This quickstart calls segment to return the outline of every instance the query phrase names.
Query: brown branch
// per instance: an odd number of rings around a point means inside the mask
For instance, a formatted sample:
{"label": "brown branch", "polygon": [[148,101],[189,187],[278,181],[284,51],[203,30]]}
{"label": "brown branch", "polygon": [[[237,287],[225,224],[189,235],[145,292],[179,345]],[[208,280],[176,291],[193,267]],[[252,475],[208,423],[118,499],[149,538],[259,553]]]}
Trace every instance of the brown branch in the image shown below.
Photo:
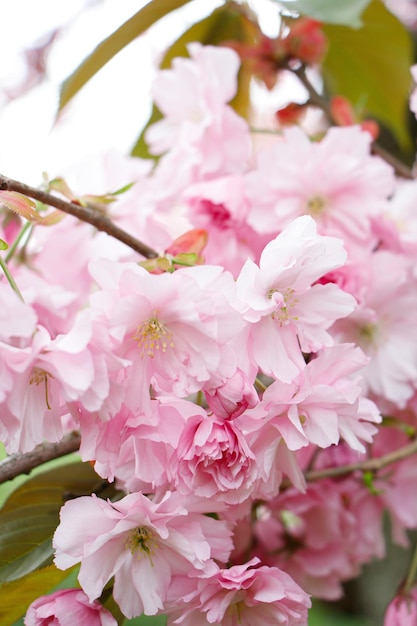
{"label": "brown branch", "polygon": [[12,479],[21,474],[29,474],[35,468],[50,460],[62,457],[79,449],[80,443],[80,435],[77,431],[65,435],[62,440],[56,443],[43,443],[34,448],[35,449],[27,453],[17,453],[10,456],[0,462],[0,484]]}
{"label": "brown branch", "polygon": [[400,448],[381,457],[369,459],[353,464],[342,466],[329,468],[321,470],[312,470],[305,473],[305,478],[307,482],[317,481],[326,478],[334,478],[350,474],[356,471],[367,472],[375,472],[393,463],[404,459],[417,453],[417,439]]}
{"label": "brown branch", "polygon": [[18,181],[4,177],[0,173],[0,190],[5,190],[17,192],[43,203],[43,204],[54,207],[60,210],[94,226],[97,230],[105,232],[110,236],[122,242],[146,258],[155,258],[158,256],[157,252],[128,233],[116,225],[105,215],[90,207],[83,207],[73,202],[69,202],[42,190],[34,188]]}
{"label": "brown branch", "polygon": [[[317,92],[307,76],[304,65],[295,68],[288,66],[287,69],[297,76],[309,94],[310,103],[321,109],[332,123],[337,124],[333,118],[329,103],[324,97]],[[412,170],[399,160],[392,154],[375,141],[373,141],[372,148],[373,153],[379,156],[394,168],[395,173],[399,176],[410,180],[414,180],[415,176]]]}

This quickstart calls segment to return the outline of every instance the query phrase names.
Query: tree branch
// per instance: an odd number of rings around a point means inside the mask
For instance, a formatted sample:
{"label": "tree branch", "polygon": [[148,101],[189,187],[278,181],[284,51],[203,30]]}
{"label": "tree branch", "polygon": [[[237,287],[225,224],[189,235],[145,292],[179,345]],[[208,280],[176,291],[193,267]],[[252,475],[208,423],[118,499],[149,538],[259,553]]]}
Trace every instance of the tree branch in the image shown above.
{"label": "tree branch", "polygon": [[146,258],[155,258],[158,256],[157,252],[128,233],[114,224],[107,216],[90,207],[83,207],[73,202],[69,202],[42,190],[34,188],[18,181],[4,177],[0,173],[0,190],[17,192],[41,202],[46,205],[54,207],[60,210],[94,226],[97,230],[105,232],[110,236],[122,242]]}
{"label": "tree branch", "polygon": [[12,455],[0,462],[0,484],[12,479],[21,474],[29,474],[35,468],[50,460],[62,457],[79,449],[80,443],[80,434],[74,431],[64,436],[62,440],[56,443],[42,443],[29,452],[24,454],[18,453]]}
{"label": "tree branch", "polygon": [[343,476],[357,471],[366,472],[375,472],[393,463],[404,459],[417,453],[417,439],[400,448],[381,457],[369,459],[353,464],[343,466],[327,468],[322,470],[313,470],[305,472],[305,478],[308,483],[326,478],[333,478]]}
{"label": "tree branch", "polygon": [[[332,123],[335,123],[332,114],[329,103],[324,97],[317,92],[307,76],[304,65],[296,68],[288,67],[286,68],[297,76],[309,94],[309,99],[311,103],[321,109]],[[397,175],[410,180],[414,180],[415,177],[412,170],[408,168],[405,164],[400,161],[393,155],[375,141],[372,143],[372,149],[373,153],[379,156],[393,167]]]}

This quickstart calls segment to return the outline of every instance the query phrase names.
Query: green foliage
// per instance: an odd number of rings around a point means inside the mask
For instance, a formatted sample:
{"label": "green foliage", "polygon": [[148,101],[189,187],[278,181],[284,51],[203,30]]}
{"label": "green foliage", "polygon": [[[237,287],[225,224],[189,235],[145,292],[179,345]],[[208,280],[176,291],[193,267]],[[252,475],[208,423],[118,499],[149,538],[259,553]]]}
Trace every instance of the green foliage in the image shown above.
{"label": "green foliage", "polygon": [[47,593],[59,583],[68,577],[68,572],[59,570],[54,565],[50,565],[42,569],[37,570],[18,580],[6,583],[0,586],[0,626],[10,626],[26,612],[28,606],[38,597]]}
{"label": "green foliage", "polygon": [[[187,45],[192,42],[197,41],[205,45],[220,45],[231,42],[254,43],[259,36],[259,27],[251,18],[249,14],[239,5],[233,2],[229,2],[214,11],[207,17],[194,24],[177,39],[166,51],[160,64],[161,69],[166,69],[170,67],[173,59],[177,57],[188,57]],[[238,78],[238,92],[231,104],[235,111],[243,117],[247,117],[250,104],[250,95],[249,91],[251,74],[246,64],[242,64]],[[146,129],[163,117],[154,103],[150,117],[137,141],[132,149],[131,155],[144,158],[151,158],[145,139]]]}
{"label": "green foliage", "polygon": [[360,17],[371,0],[350,0],[346,1],[328,0],[279,0],[279,3],[287,6],[290,10],[326,23],[338,24],[355,28],[359,28],[362,24]]}
{"label": "green foliage", "polygon": [[371,626],[369,622],[364,618],[360,616],[344,614],[330,606],[319,602],[317,603],[313,603],[313,608],[309,611],[308,624],[310,626]]}
{"label": "green foliage", "polygon": [[359,110],[385,124],[394,135],[403,149],[408,149],[410,141],[407,126],[407,115],[411,82],[410,67],[413,63],[412,43],[409,33],[393,14],[388,11],[381,0],[373,0],[363,14],[363,27],[356,30],[344,26],[326,25],[324,31],[329,41],[329,49],[323,65],[323,76],[326,88],[333,95],[337,94],[345,96]]}
{"label": "green foliage", "polygon": [[143,615],[143,616],[129,620],[125,620],[122,626],[165,626],[167,620],[166,616],[147,616]]}
{"label": "green foliage", "polygon": [[191,0],[152,0],[136,13],[113,33],[99,44],[95,49],[67,79],[62,86],[59,105],[60,112],[66,105],[87,82],[109,61],[119,52],[161,18],[167,14],[188,3]]}
{"label": "green foliage", "polygon": [[22,577],[52,562],[52,536],[59,522],[59,511],[66,499],[91,493],[99,488],[102,483],[89,464],[81,463],[73,463],[48,471],[28,480],[9,496],[0,512],[0,583],[9,582]]}

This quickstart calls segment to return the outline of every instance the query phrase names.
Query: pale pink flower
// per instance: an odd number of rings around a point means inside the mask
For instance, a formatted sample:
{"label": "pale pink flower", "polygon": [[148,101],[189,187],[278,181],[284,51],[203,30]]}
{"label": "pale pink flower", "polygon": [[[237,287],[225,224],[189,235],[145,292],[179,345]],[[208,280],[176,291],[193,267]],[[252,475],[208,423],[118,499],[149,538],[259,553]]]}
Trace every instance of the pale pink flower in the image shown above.
{"label": "pale pink flower", "polygon": [[184,626],[208,626],[212,624],[220,624],[224,626],[269,626],[273,624],[280,624],[287,626],[307,626],[307,611],[311,606],[310,598],[294,581],[288,574],[275,567],[259,566],[260,560],[255,558],[245,564],[232,566],[228,569],[220,569],[208,576],[203,576],[195,580],[179,578],[174,584],[170,594],[172,603],[175,607],[175,598],[182,598],[179,608],[168,616],[168,625],[180,624]]}
{"label": "pale pink flower", "polygon": [[136,381],[129,387],[126,381],[127,405],[136,407],[149,401],[149,384],[154,385],[156,389],[182,397],[199,390],[209,382],[215,385],[230,377],[237,368],[237,354],[230,341],[237,338],[245,323],[234,307],[235,295],[235,285],[232,275],[215,266],[198,266],[158,275],[152,274],[133,263],[120,264],[103,261],[94,265],[92,269],[95,278],[102,288],[91,296],[98,323],[107,328],[109,349],[117,356],[127,360],[123,375],[124,379]]}
{"label": "pale pink flower", "polygon": [[302,353],[314,352],[333,343],[331,336],[327,331],[334,321],[349,314],[355,306],[355,299],[332,284],[321,285],[316,282],[326,273],[342,265],[347,260],[342,241],[332,237],[324,237],[317,234],[316,224],[310,216],[302,216],[289,225],[283,232],[266,246],[261,256],[259,266],[248,259],[237,279],[238,294],[243,303],[243,318],[252,324],[249,347],[255,361],[265,374],[275,377],[284,382],[290,382],[306,367]]}
{"label": "pale pink flower", "polygon": [[[417,502],[414,496],[417,488],[417,466],[414,455],[389,464],[386,468],[381,469],[374,475],[374,486],[379,499],[389,513],[392,538],[395,542],[405,548],[411,544],[406,531],[417,527]],[[392,453],[411,442],[409,438],[395,423],[395,418],[391,427],[385,426],[379,430],[372,447],[372,456],[376,458]],[[403,426],[409,423],[411,428],[415,428],[415,414],[406,408],[404,414],[394,415]]]}
{"label": "pale pink flower", "polygon": [[188,187],[185,191],[183,197],[188,218],[194,227],[204,228],[208,234],[208,242],[203,253],[207,263],[221,265],[226,269],[237,275],[247,258],[257,260],[263,248],[270,239],[270,234],[261,236],[248,224],[247,217],[249,209],[249,203],[245,195],[243,175],[234,175],[194,184]]}
{"label": "pale pink flower", "polygon": [[373,220],[373,227],[375,232],[381,241],[379,248],[383,247],[393,252],[399,252],[415,256],[417,253],[417,217],[415,209],[417,198],[417,181],[409,181],[399,180],[394,195],[387,204],[384,212]]}
{"label": "pale pink flower", "polygon": [[368,360],[360,349],[350,344],[341,344],[321,350],[316,358],[312,359],[296,379],[289,385],[276,380],[268,387],[263,396],[262,407],[290,450],[296,450],[312,443],[324,448],[337,443],[341,437],[354,449],[365,453],[364,441],[370,443],[377,430],[373,423],[378,423],[382,420],[376,407],[369,399],[362,397],[362,389],[360,385],[360,377],[352,378],[352,374],[356,373],[364,367]]}
{"label": "pale pink flower", "polygon": [[368,265],[369,281],[367,290],[363,294],[363,299],[355,311],[347,318],[336,322],[332,330],[336,341],[353,342],[360,346],[369,358],[369,362],[361,372],[364,383],[364,390],[391,402],[402,408],[413,394],[417,385],[417,327],[415,321],[415,312],[417,308],[417,285],[416,278],[413,274],[414,264],[409,258],[386,251],[377,251],[370,257]]}
{"label": "pale pink flower", "polygon": [[[190,58],[177,57],[173,62],[172,68],[160,71],[152,87],[152,95],[156,104],[163,114],[165,118],[151,126],[147,131],[146,138],[154,153],[163,153],[178,142],[180,134],[184,133],[191,143],[200,138],[205,129],[216,122],[223,113],[225,104],[233,98],[237,90],[237,75],[240,63],[238,55],[232,49],[209,46],[203,46],[196,42],[188,45]],[[187,98],[182,97],[187,92]]]}
{"label": "pale pink flower", "polygon": [[87,313],[81,313],[68,334],[59,335],[53,340],[45,328],[38,326],[29,344],[21,348],[0,343],[0,361],[4,362],[12,380],[12,386],[8,391],[3,403],[1,420],[7,431],[7,436],[4,442],[9,452],[27,452],[44,439],[57,442],[64,432],[60,417],[68,412],[67,403],[79,401],[89,410],[99,409],[108,393],[109,385],[105,370],[100,363],[102,356],[97,354],[97,365],[94,351],[89,344],[92,337],[92,329]]}
{"label": "pale pink flower", "polygon": [[83,460],[95,460],[95,472],[112,482],[116,477],[119,484],[129,491],[143,491],[147,493],[153,492],[157,488],[162,489],[172,487],[176,464],[175,462],[177,445],[187,419],[199,412],[205,416],[205,411],[191,402],[171,397],[164,397],[151,400],[147,411],[139,410],[134,412],[123,404],[120,410],[107,420],[102,420],[99,414],[92,414],[79,407],[75,414],[81,428],[81,440],[80,453]]}
{"label": "pale pink flower", "polygon": [[361,565],[376,557],[381,558],[384,554],[384,539],[382,529],[382,505],[374,495],[363,485],[363,481],[351,477],[338,481],[327,479],[309,484],[304,494],[291,487],[271,501],[258,505],[249,553],[259,556],[263,563],[283,569],[306,591],[317,597],[335,600],[343,594],[341,582],[359,575]]}
{"label": "pale pink flower", "polygon": [[[417,623],[417,588],[413,588],[408,594],[399,594],[391,601],[386,610],[384,620],[384,626],[415,626]],[[416,104],[416,110],[417,108],[417,102]]]}
{"label": "pale pink flower", "polygon": [[124,614],[129,618],[143,614],[152,615],[163,609],[172,577],[176,575],[187,575],[194,571],[202,571],[213,566],[212,558],[226,562],[232,547],[229,530],[226,524],[198,512],[200,505],[196,499],[180,497],[175,493],[168,492],[161,501],[153,501],[141,493],[131,494],[116,502],[104,501],[94,496],[77,498],[66,503],[60,513],[60,523],[54,535],[55,561],[58,568],[65,569],[81,562],[79,581],[91,602],[99,597],[106,583],[114,576],[114,597]]}
{"label": "pale pink flower", "polygon": [[[247,168],[251,151],[251,142],[248,124],[226,103],[232,99],[237,89],[237,75],[240,63],[238,55],[229,48],[205,46],[196,42],[189,44],[188,49],[191,58],[175,58],[171,69],[161,71],[154,84],[153,93],[156,104],[165,115],[164,119],[153,124],[146,132],[146,139],[152,153],[159,154],[170,151],[162,157],[157,169],[157,174],[165,180],[169,188],[184,189],[191,183],[218,175],[225,175],[243,172]],[[186,100],[181,96],[187,92]]]}
{"label": "pale pink flower", "polygon": [[117,621],[109,611],[107,611],[98,601],[90,602],[85,593],[80,589],[64,589],[51,594],[47,596],[43,596],[34,601],[29,607],[24,620],[24,626],[117,626]]}
{"label": "pale pink flower", "polygon": [[249,408],[255,407],[260,401],[253,384],[245,373],[239,368],[231,378],[227,379],[224,383],[213,388],[206,387],[204,390],[207,403],[212,412],[218,417],[233,419],[240,415]]}
{"label": "pale pink flower", "polygon": [[254,488],[258,475],[256,459],[247,442],[245,437],[232,420],[224,420],[213,415],[204,415],[198,414],[187,420],[177,446],[176,488],[183,494],[193,494],[202,497],[234,504],[239,503],[248,498]]}
{"label": "pale pink flower", "polygon": [[348,252],[364,245],[370,250],[374,244],[370,220],[371,216],[379,214],[394,187],[394,170],[381,159],[370,154],[371,136],[356,126],[342,128],[331,128],[320,142],[314,142],[297,126],[284,131],[284,139],[259,154],[258,169],[247,176],[247,192],[253,207],[249,217],[249,222],[257,232],[274,232],[285,227],[293,219],[304,214],[309,214],[317,221],[319,233],[343,237]]}

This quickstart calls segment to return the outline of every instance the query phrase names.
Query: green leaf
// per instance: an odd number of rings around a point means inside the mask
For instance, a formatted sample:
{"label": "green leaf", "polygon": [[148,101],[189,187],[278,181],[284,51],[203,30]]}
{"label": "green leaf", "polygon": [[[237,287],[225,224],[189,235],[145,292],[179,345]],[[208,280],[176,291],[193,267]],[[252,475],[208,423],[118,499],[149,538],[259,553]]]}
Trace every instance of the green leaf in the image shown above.
{"label": "green leaf", "polygon": [[167,622],[167,617],[163,615],[151,616],[142,615],[141,617],[131,619],[127,620],[123,623],[123,626],[165,626]]}
{"label": "green leaf", "polygon": [[[220,45],[231,42],[254,43],[260,32],[257,23],[252,20],[242,6],[229,1],[227,4],[214,10],[210,15],[194,24],[177,39],[166,51],[160,65],[162,69],[170,68],[174,57],[188,57],[187,44],[196,41],[206,45]],[[238,93],[230,104],[238,114],[244,117],[248,116],[250,101],[250,80],[251,76],[247,64],[243,63],[238,76]],[[163,117],[155,103],[149,118],[139,138],[132,149],[131,155],[143,158],[155,158],[148,150],[145,140],[146,129]]]}
{"label": "green leaf", "polygon": [[339,94],[348,98],[357,109],[385,124],[392,132],[401,146],[406,149],[411,146],[407,126],[408,105],[411,82],[410,67],[413,63],[413,48],[411,38],[406,29],[393,14],[388,11],[381,0],[373,0],[363,15],[363,27],[357,30],[335,25],[325,25],[324,30],[330,45],[323,64],[323,76],[326,88],[332,95]]}
{"label": "green leaf", "polygon": [[9,246],[8,246],[7,242],[6,242],[2,239],[0,239],[0,250],[7,250]]}
{"label": "green leaf", "polygon": [[37,598],[48,593],[53,588],[66,578],[68,577],[68,572],[59,570],[53,565],[40,569],[16,581],[5,583],[0,586],[0,626],[8,626],[21,617],[26,611],[28,606]]}
{"label": "green leaf", "polygon": [[337,24],[347,26],[354,28],[359,28],[362,24],[360,17],[371,0],[279,0],[279,4],[284,4],[290,10],[325,23]]}
{"label": "green leaf", "polygon": [[109,61],[126,46],[149,28],[154,23],[167,14],[191,1],[189,0],[151,0],[113,33],[99,44],[94,50],[72,74],[64,82],[61,89],[59,105],[60,112],[80,89]]}
{"label": "green leaf", "polygon": [[156,161],[159,159],[154,157],[156,156],[150,154],[147,144],[145,140],[145,135],[147,128],[158,121],[162,119],[163,115],[155,104],[153,104],[151,113],[149,118],[137,141],[136,142],[131,151],[131,155],[137,157],[147,159],[151,158]]}
{"label": "green leaf", "polygon": [[[52,538],[59,521],[59,512],[66,499],[83,495],[90,495],[94,490],[102,494],[103,482],[88,463],[72,463],[43,473],[27,481],[9,496],[0,512],[0,583],[18,579],[39,568],[52,562]],[[108,487],[107,495],[114,494],[114,488]]]}

